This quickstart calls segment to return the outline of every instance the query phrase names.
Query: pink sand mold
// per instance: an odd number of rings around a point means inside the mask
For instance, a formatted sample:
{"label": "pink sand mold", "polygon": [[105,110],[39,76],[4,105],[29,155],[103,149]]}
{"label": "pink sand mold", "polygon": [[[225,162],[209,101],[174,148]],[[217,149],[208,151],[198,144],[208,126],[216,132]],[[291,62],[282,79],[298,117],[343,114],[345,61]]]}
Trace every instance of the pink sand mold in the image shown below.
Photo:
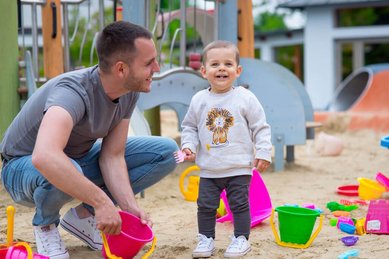
{"label": "pink sand mold", "polygon": [[337,225],[338,230],[340,227],[340,223],[346,223],[350,225],[354,226],[354,223],[352,219],[348,217],[340,216],[339,218],[338,216]]}
{"label": "pink sand mold", "polygon": [[389,178],[385,176],[385,175],[380,172],[377,172],[376,176],[376,180],[381,184],[384,185],[387,191],[389,190]]}
{"label": "pink sand mold", "polygon": [[[253,173],[250,185],[249,194],[250,209],[251,219],[251,227],[253,227],[260,223],[264,220],[271,216],[272,209],[272,205],[269,193],[263,180],[259,172],[255,169],[253,169]],[[217,222],[233,221],[233,216],[228,203],[225,190],[221,193],[221,197],[225,205],[227,213],[223,216],[217,219]]]}

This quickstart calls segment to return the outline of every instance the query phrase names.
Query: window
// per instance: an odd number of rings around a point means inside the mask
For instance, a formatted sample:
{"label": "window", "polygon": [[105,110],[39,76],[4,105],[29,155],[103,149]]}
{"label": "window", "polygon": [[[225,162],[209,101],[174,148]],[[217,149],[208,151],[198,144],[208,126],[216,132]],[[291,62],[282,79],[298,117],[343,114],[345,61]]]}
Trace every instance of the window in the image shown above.
{"label": "window", "polygon": [[354,8],[340,9],[336,10],[336,27],[348,27],[361,26],[384,25],[389,25],[389,6],[383,6],[379,7]]}

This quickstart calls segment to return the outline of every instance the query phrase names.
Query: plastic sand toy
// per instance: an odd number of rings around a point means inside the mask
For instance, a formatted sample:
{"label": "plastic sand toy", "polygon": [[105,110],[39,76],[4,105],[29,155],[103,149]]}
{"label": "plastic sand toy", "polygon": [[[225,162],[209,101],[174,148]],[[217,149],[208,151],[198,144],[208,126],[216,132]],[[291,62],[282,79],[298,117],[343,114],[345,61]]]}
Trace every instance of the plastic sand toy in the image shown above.
{"label": "plastic sand toy", "polygon": [[343,205],[336,202],[328,202],[326,206],[331,212],[336,211],[345,211],[349,212],[351,211],[359,208],[358,206],[353,204],[354,205]]}
{"label": "plastic sand toy", "polygon": [[345,185],[337,188],[337,193],[342,195],[349,196],[358,196],[358,191],[359,185]]}
{"label": "plastic sand toy", "polygon": [[366,233],[385,234],[389,234],[389,200],[374,200],[370,202],[367,213],[365,225]]}
{"label": "plastic sand toy", "polygon": [[352,246],[356,244],[356,243],[359,239],[358,237],[354,236],[346,236],[339,239],[344,243],[344,245],[348,246]]}
{"label": "plastic sand toy", "polygon": [[338,259],[349,259],[351,257],[355,257],[359,256],[359,250],[357,249],[351,249],[353,250],[349,250],[343,253],[338,256]]}

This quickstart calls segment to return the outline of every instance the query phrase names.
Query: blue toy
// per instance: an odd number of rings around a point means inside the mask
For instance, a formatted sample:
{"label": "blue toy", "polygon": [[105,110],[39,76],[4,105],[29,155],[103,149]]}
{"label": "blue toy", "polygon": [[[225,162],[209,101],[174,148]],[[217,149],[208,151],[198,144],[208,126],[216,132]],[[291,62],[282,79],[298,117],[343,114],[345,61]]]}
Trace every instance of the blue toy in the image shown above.
{"label": "blue toy", "polygon": [[357,249],[351,249],[353,250],[349,250],[343,253],[338,256],[338,259],[349,259],[350,257],[354,257],[359,256],[359,250]]}

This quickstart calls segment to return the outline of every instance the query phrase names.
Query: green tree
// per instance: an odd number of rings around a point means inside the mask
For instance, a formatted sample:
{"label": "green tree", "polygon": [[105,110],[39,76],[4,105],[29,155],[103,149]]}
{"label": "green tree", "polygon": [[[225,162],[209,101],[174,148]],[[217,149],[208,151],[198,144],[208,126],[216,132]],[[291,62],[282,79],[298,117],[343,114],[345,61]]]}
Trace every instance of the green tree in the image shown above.
{"label": "green tree", "polygon": [[261,13],[254,18],[254,30],[256,31],[265,32],[281,30],[285,30],[288,28],[287,27],[284,21],[285,15],[285,14],[272,13],[268,11]]}
{"label": "green tree", "polygon": [[265,32],[281,30],[286,30],[287,26],[284,20],[285,20],[286,13],[282,13],[276,10],[271,11],[270,8],[271,1],[267,0],[263,0],[253,5],[253,9],[261,9],[259,8],[266,9],[266,10],[260,13],[254,17],[254,30],[256,31]]}

